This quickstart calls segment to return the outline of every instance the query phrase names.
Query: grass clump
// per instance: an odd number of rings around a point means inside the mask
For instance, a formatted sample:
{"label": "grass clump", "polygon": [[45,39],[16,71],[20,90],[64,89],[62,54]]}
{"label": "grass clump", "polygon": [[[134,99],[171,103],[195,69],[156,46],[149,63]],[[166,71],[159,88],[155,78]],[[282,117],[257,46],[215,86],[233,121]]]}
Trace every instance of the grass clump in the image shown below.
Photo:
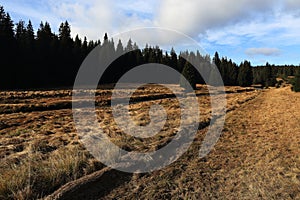
{"label": "grass clump", "polygon": [[40,198],[54,191],[64,184],[68,182],[76,179],[93,171],[93,167],[89,163],[89,158],[86,152],[75,147],[63,147],[51,153],[47,158],[40,152],[29,152],[27,159],[25,159],[20,163],[4,163],[5,167],[1,167],[0,180],[0,199],[35,199]]}

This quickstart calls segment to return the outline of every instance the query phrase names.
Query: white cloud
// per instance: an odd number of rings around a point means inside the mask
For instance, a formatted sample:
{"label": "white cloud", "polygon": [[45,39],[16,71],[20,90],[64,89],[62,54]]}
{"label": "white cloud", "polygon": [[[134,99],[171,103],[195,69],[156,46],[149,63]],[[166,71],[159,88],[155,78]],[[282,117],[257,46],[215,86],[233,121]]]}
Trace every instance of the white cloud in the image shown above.
{"label": "white cloud", "polygon": [[252,14],[256,14],[263,11],[267,11],[271,7],[273,0],[243,0],[239,1],[233,0],[192,0],[188,1],[176,0],[154,1],[130,0],[124,1],[118,0],[113,2],[108,0],[95,0],[85,1],[81,0],[71,1],[67,0],[59,1],[50,0],[50,5],[54,13],[60,17],[68,19],[71,23],[73,32],[77,32],[81,35],[87,35],[92,39],[97,39],[102,36],[104,32],[116,33],[140,27],[146,27],[155,26],[177,30],[194,37],[201,33],[205,33],[208,29],[224,27],[224,26],[243,21],[250,18]]}
{"label": "white cloud", "polygon": [[219,45],[230,45],[232,46],[245,45],[248,43],[259,43],[264,46],[272,44],[272,45],[283,46],[295,45],[300,44],[300,18],[293,15],[289,13],[281,13],[266,19],[259,17],[247,23],[242,22],[220,28],[210,29],[206,31],[206,34],[201,34],[200,36],[202,40]]}
{"label": "white cloud", "polygon": [[[166,0],[162,1],[156,0],[151,1],[137,0],[118,0],[114,1],[106,0],[63,0],[59,1],[53,0],[45,0],[41,3],[25,0],[18,4],[16,0],[13,0],[6,3],[12,7],[18,8],[18,12],[23,13],[25,12],[36,18],[40,17],[45,22],[45,18],[41,15],[45,14],[50,22],[56,26],[58,19],[62,21],[66,19],[71,23],[73,36],[77,33],[82,37],[87,35],[89,39],[98,39],[103,37],[104,32],[108,32],[111,35],[132,29],[143,27],[151,27],[155,26],[180,31],[196,39],[199,34],[209,42],[224,45],[238,45],[242,43],[244,39],[263,40],[271,40],[271,35],[279,30],[284,30],[284,34],[280,35],[281,40],[289,40],[299,35],[299,17],[295,14],[297,10],[300,10],[300,0],[242,0],[238,1],[234,0],[191,0],[187,1],[179,0]],[[35,8],[28,7],[28,5],[43,4],[49,7],[49,12],[42,11],[34,12]]]}
{"label": "white cloud", "polygon": [[77,33],[81,36],[88,36],[88,38],[93,40],[97,39],[102,38],[105,32],[107,32],[111,35],[121,32],[140,27],[146,27],[153,26],[153,23],[151,19],[152,13],[156,10],[155,5],[156,4],[152,5],[151,3],[140,0],[135,1],[131,0],[123,1],[119,0],[114,2],[109,0],[92,0],[86,1],[82,0],[70,1],[66,0],[60,1],[50,0],[50,5],[53,12],[61,18],[68,19],[72,26],[72,32],[73,34]]}
{"label": "white cloud", "polygon": [[219,27],[223,27],[230,24],[239,22],[249,20],[251,16],[260,12],[266,12],[272,8],[273,0],[242,0],[238,1],[234,0],[200,0],[202,1],[196,0],[185,1],[179,0],[165,0],[162,4],[158,15],[156,19],[157,21],[157,25],[174,29],[181,31],[188,34],[192,36],[196,36],[200,33],[205,33],[206,30],[213,28]]}
{"label": "white cloud", "polygon": [[60,21],[56,16],[53,16],[51,12],[46,12],[46,6],[41,2],[36,3],[35,7],[31,5],[25,1],[21,3],[17,0],[9,0],[11,1],[6,1],[1,4],[2,5],[3,5],[6,12],[9,12],[14,22],[18,22],[20,20],[26,21],[27,22],[29,20],[36,21],[36,26],[38,26],[41,21],[45,22],[46,21],[51,22],[52,25],[57,25],[61,22]]}
{"label": "white cloud", "polygon": [[244,52],[248,55],[251,56],[260,55],[269,56],[273,56],[280,55],[281,51],[277,48],[249,48]]}
{"label": "white cloud", "polygon": [[62,19],[68,20],[72,27],[72,32],[73,36],[78,33],[81,37],[87,36],[91,39],[98,39],[104,35],[104,32],[111,32],[115,26],[114,17],[114,13],[118,12],[112,12],[114,4],[107,0],[96,1],[98,0],[82,1],[84,0],[70,1],[65,0],[63,1],[58,1],[50,0],[49,3],[53,13]]}
{"label": "white cloud", "polygon": [[155,0],[150,1],[138,0],[128,0],[124,1],[116,1],[115,5],[120,9],[125,10],[130,12],[141,13],[151,14],[155,13],[159,4],[159,2]]}

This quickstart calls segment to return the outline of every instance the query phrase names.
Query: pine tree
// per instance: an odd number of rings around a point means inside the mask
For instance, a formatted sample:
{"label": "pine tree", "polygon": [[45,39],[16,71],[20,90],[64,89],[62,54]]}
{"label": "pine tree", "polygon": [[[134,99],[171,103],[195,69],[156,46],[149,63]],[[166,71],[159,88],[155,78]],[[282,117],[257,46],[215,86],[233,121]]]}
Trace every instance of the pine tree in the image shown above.
{"label": "pine tree", "polygon": [[120,39],[119,39],[116,50],[117,55],[119,56],[123,54],[124,52],[124,48],[122,43]]}
{"label": "pine tree", "polygon": [[73,47],[72,54],[74,56],[73,60],[74,58],[73,62],[74,60],[74,66],[76,66],[76,64],[81,63],[83,61],[84,57],[82,50],[82,42],[78,35],[76,35]]}
{"label": "pine tree", "polygon": [[276,77],[273,75],[272,70],[272,66],[267,62],[265,67],[263,71],[263,81],[262,85],[267,87],[271,87],[275,86],[276,82]]}
{"label": "pine tree", "polygon": [[219,56],[218,52],[215,52],[215,54],[213,60],[214,64],[216,65],[219,70],[220,70],[221,61]]}
{"label": "pine tree", "polygon": [[61,78],[62,82],[59,84],[66,85],[73,85],[73,79],[75,76],[77,72],[77,68],[74,67],[75,62],[74,57],[72,54],[74,43],[73,39],[71,37],[71,28],[67,20],[66,22],[60,24],[58,37],[59,39],[59,49],[60,65],[61,66],[60,73]]}
{"label": "pine tree", "polygon": [[86,56],[88,53],[88,44],[87,39],[85,36],[84,39],[82,46],[82,51],[84,56]]}
{"label": "pine tree", "polygon": [[31,22],[29,19],[29,21],[26,28],[25,43],[25,48],[24,57],[25,55],[24,63],[26,63],[27,64],[25,73],[23,75],[23,80],[25,76],[26,81],[23,81],[23,83],[24,87],[31,88],[33,88],[34,84],[32,80],[36,79],[33,76],[34,72],[36,69],[36,52],[35,50],[36,46],[35,39],[35,35],[33,27]]}
{"label": "pine tree", "polygon": [[41,21],[40,26],[37,32],[37,41],[38,47],[39,52],[43,54],[48,53],[47,51],[49,51],[51,43],[53,39],[54,34],[52,32],[50,24],[47,21],[45,24],[42,22]]}
{"label": "pine tree", "polygon": [[238,69],[237,65],[233,62],[231,61],[233,60],[229,60],[228,65],[228,74],[227,72],[228,80],[227,85],[232,86],[233,86],[237,85]]}
{"label": "pine tree", "polygon": [[[19,59],[20,57],[21,62],[25,62],[28,63],[26,61],[27,55],[26,55],[30,49],[29,50],[29,45],[33,45],[32,44],[28,44],[28,39],[27,41],[28,36],[27,33],[27,29],[24,21],[20,20],[16,25],[15,36],[17,44],[18,54]],[[23,63],[19,63],[21,64]]]}
{"label": "pine tree", "polygon": [[35,35],[33,27],[31,22],[30,19],[26,28],[26,45],[27,49],[31,55],[32,53],[33,55],[33,52],[35,44]]}
{"label": "pine tree", "polygon": [[238,79],[238,84],[243,87],[251,86],[253,82],[253,74],[252,70],[251,63],[247,61],[243,61],[245,62],[243,64],[242,62],[239,68]]}
{"label": "pine tree", "polygon": [[133,46],[133,50],[138,50],[139,48],[136,42],[134,42]]}
{"label": "pine tree", "polygon": [[14,28],[13,30],[14,26],[13,21],[12,21],[10,16],[9,13],[5,14],[4,12],[4,16],[1,12],[2,17],[1,15],[2,20],[1,18],[0,20],[1,24],[0,29],[0,34],[8,39],[12,40],[14,37]]}
{"label": "pine tree", "polygon": [[199,72],[197,72],[197,83],[201,84],[205,84],[204,77],[207,78],[209,77],[208,71],[206,69],[206,65],[204,57],[200,54],[199,50],[197,50],[196,53],[196,61],[195,65],[198,69]]}
{"label": "pine tree", "polygon": [[223,81],[225,85],[229,85],[229,79],[228,81],[229,77],[227,72],[228,70],[228,63],[227,59],[223,58],[221,59],[223,60],[221,60],[218,68],[221,75]]}
{"label": "pine tree", "polygon": [[[36,56],[38,60],[36,68],[33,73],[34,79],[32,82],[36,82],[36,86],[42,87],[46,87],[50,85],[50,77],[55,77],[61,73],[53,74],[55,70],[55,69],[52,68],[55,67],[59,68],[61,65],[59,65],[61,61],[60,57],[54,56],[52,52],[53,52],[53,48],[51,48],[51,44],[53,43],[54,35],[52,32],[50,24],[47,22],[45,22],[45,25],[42,21],[39,28],[37,32],[37,41],[36,39],[37,47],[37,54]],[[37,67],[38,65],[43,70],[41,70]],[[48,75],[51,74],[50,76]]]}
{"label": "pine tree", "polygon": [[[184,88],[188,91],[189,87],[190,87],[195,90],[196,88],[196,72],[193,66],[187,61],[186,62],[183,69],[182,74],[183,77],[181,77],[180,82],[180,86]],[[185,78],[188,82],[187,82],[183,79]],[[188,85],[189,84],[191,85]]]}
{"label": "pine tree", "polygon": [[14,35],[14,25],[8,13],[5,13],[4,9],[1,5],[0,8],[0,56],[1,64],[0,83],[0,87],[8,89],[8,88],[12,88],[16,87],[16,83],[15,82],[16,80],[15,73],[18,69],[17,70],[16,47],[16,43]]}
{"label": "pine tree", "polygon": [[82,46],[82,42],[78,35],[76,35],[73,48],[74,48],[74,51],[79,52],[80,52],[80,50]]}
{"label": "pine tree", "polygon": [[148,61],[146,62],[151,63],[156,63],[157,61],[157,59],[155,51],[151,46],[149,49],[149,54]]}
{"label": "pine tree", "polygon": [[163,54],[163,59],[162,64],[168,66],[172,67],[171,66],[170,62],[171,63],[170,61],[171,59],[167,51],[166,50],[164,56]]}
{"label": "pine tree", "polygon": [[298,69],[295,76],[294,80],[293,89],[295,92],[300,92],[300,69]]}
{"label": "pine tree", "polygon": [[19,58],[16,62],[16,67],[15,71],[17,71],[17,73],[15,75],[15,79],[16,87],[20,88],[24,86],[24,84],[23,80],[24,80],[23,76],[26,75],[27,75],[27,67],[29,66],[26,66],[28,62],[27,56],[26,37],[27,32],[26,30],[26,26],[24,21],[20,20],[16,25],[15,36],[17,44],[17,47],[15,52],[17,57]]}
{"label": "pine tree", "polygon": [[14,25],[12,20],[11,19],[9,14],[5,12],[2,6],[0,6],[0,48],[1,52],[0,52],[4,57],[5,58],[9,58],[6,56],[10,56],[10,55],[15,48],[14,44],[15,40],[14,36]]}
{"label": "pine tree", "polygon": [[0,21],[1,23],[4,18],[5,18],[6,14],[4,10],[3,6],[0,5]]}
{"label": "pine tree", "polygon": [[22,21],[19,21],[16,25],[16,29],[15,33],[16,32],[15,36],[17,40],[17,42],[23,45],[24,45],[26,36],[26,33],[25,22],[21,20]]}
{"label": "pine tree", "polygon": [[104,42],[108,40],[108,36],[107,33],[105,33],[104,38]]}
{"label": "pine tree", "polygon": [[128,52],[133,51],[133,46],[131,38],[130,38],[127,43],[127,45],[125,49],[127,53]]}
{"label": "pine tree", "polygon": [[66,20],[63,24],[62,22],[59,29],[59,38],[61,47],[61,51],[64,53],[66,52],[70,52],[72,48],[73,44],[73,40],[71,38],[71,28],[68,22]]}
{"label": "pine tree", "polygon": [[174,49],[172,48],[170,52],[170,57],[171,55],[170,62],[170,66],[176,70],[180,72],[181,72],[178,67],[178,57]]}

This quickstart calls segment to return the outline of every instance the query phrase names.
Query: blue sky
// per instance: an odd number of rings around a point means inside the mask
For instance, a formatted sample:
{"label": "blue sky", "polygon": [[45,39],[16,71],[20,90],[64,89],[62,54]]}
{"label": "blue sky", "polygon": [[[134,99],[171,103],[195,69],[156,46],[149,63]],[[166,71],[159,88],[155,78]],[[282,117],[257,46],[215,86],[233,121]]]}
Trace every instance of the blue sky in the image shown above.
{"label": "blue sky", "polygon": [[[191,0],[187,1],[179,0],[151,0],[147,1],[141,0],[117,0],[113,1],[107,0],[62,0],[58,1],[52,0],[0,0],[0,5],[3,5],[5,10],[10,13],[15,22],[21,19],[27,21],[31,19],[36,31],[40,21],[48,21],[51,25],[53,31],[57,32],[57,28],[62,21],[68,20],[72,27],[72,36],[79,34],[81,37],[86,36],[90,39],[102,39],[105,32],[107,32],[111,35],[137,28],[148,27],[158,27],[176,30],[185,34],[191,37],[199,43],[209,54],[213,55],[216,50],[222,56],[226,56],[238,63],[246,59],[251,61],[253,65],[265,64],[267,61],[276,64],[300,64],[300,0]],[[184,45],[174,42],[175,49],[183,49]]]}

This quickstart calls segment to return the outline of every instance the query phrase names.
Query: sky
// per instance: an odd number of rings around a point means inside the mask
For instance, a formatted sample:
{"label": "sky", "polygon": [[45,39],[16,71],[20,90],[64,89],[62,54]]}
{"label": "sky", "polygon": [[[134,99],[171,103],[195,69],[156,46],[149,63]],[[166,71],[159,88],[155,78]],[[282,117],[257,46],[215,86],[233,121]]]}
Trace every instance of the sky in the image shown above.
{"label": "sky", "polygon": [[[109,35],[113,35],[134,29],[146,27],[158,27],[177,31],[186,34],[197,42],[205,51],[211,55],[218,51],[220,55],[230,58],[237,63],[247,60],[251,61],[252,65],[261,65],[267,62],[274,64],[289,64],[300,65],[300,0],[189,0],[185,1],[181,0],[113,0],[0,0],[0,5],[4,6],[5,11],[9,13],[14,21],[17,22],[22,19],[27,22],[29,19],[32,21],[36,31],[41,21],[48,21],[53,29],[57,34],[60,23],[66,20],[70,23],[73,37],[77,34],[81,37],[87,36],[91,40],[102,39],[105,32]],[[178,41],[174,40],[174,46],[176,50],[184,50],[185,46]]]}

